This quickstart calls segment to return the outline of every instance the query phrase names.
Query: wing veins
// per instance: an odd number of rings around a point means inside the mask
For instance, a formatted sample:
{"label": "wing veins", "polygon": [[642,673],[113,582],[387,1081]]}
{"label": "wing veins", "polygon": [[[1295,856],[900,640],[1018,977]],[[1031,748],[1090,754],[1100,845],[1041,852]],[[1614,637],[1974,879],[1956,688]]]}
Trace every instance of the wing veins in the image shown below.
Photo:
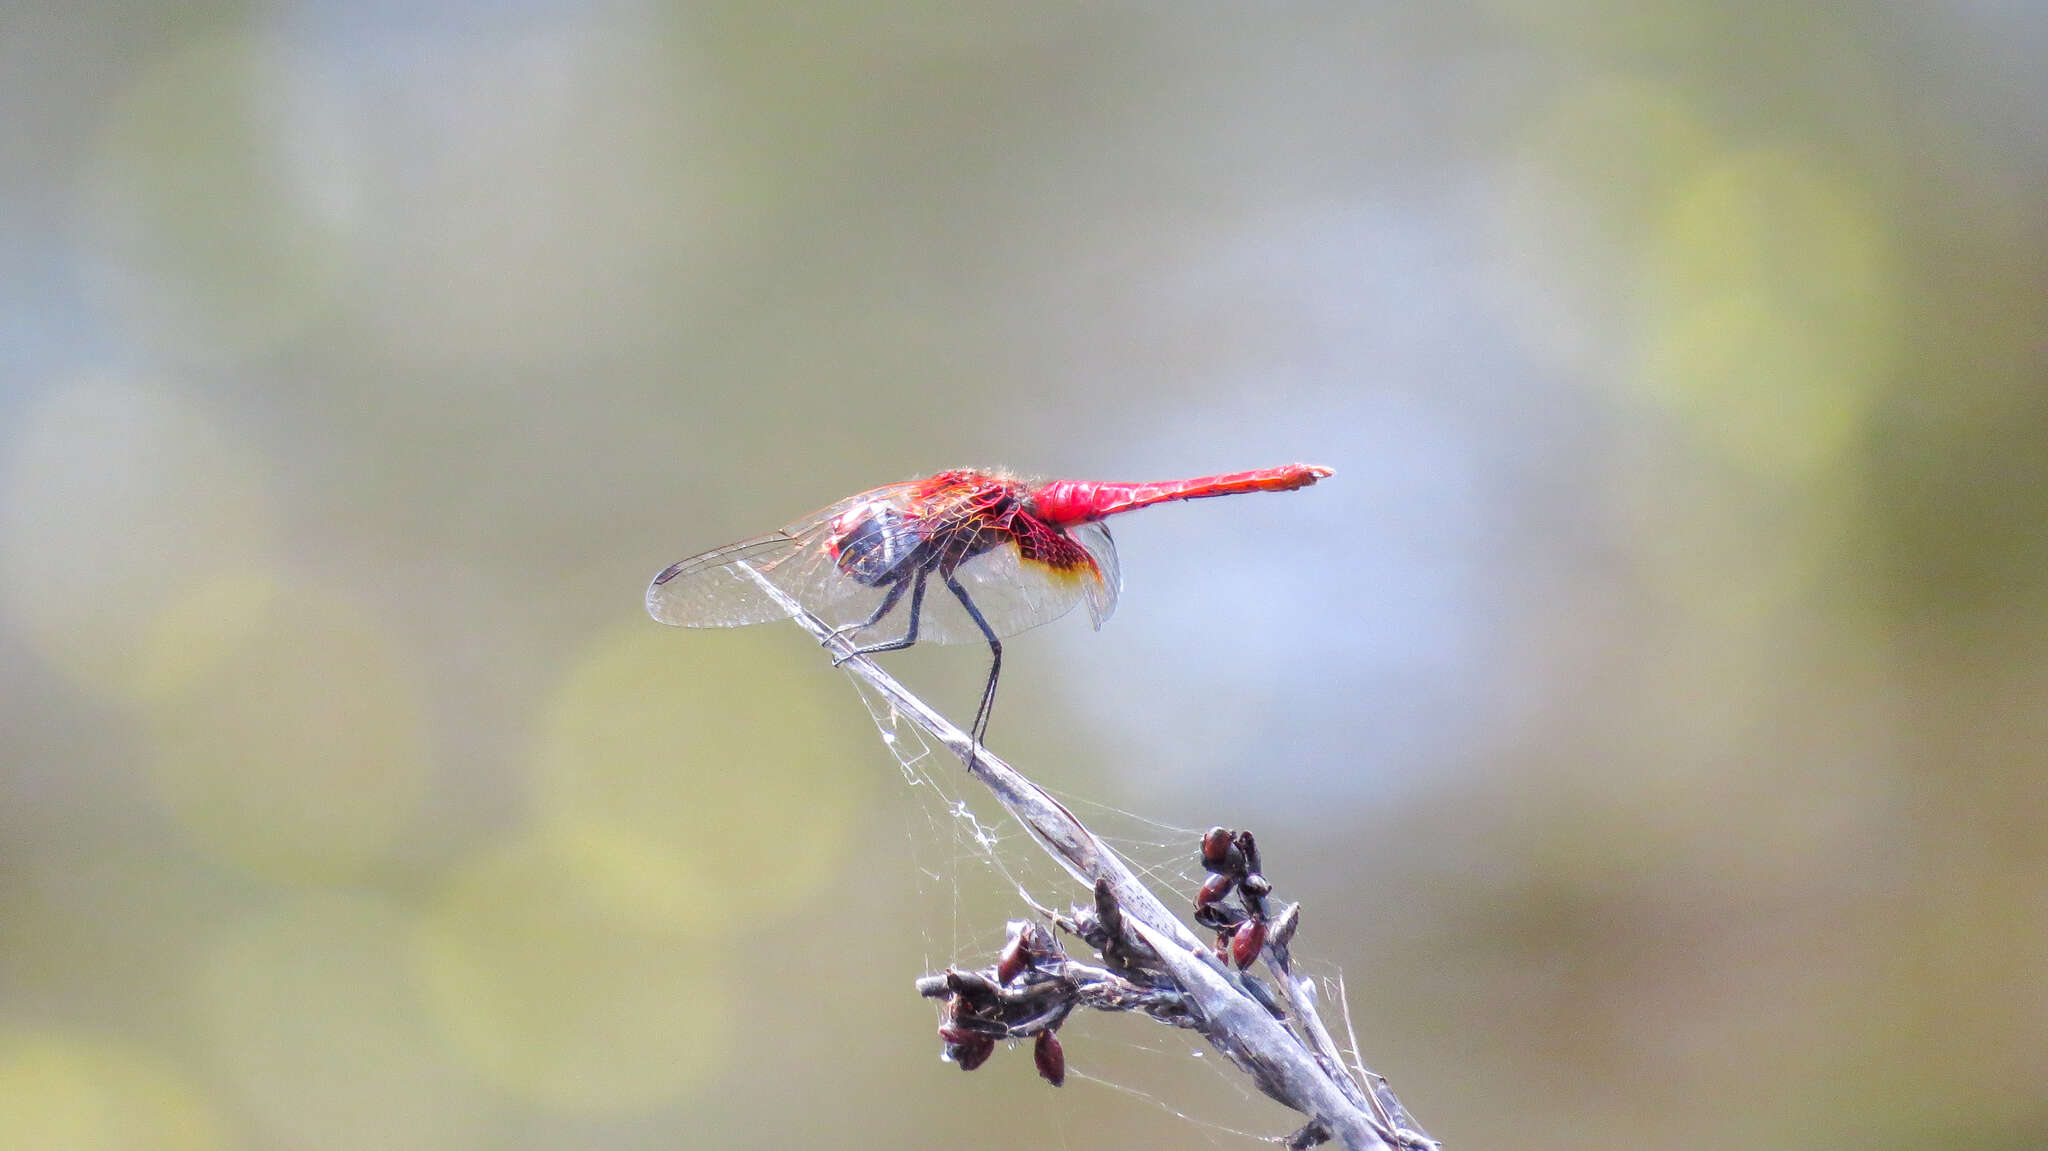
{"label": "wing veins", "polygon": [[656,577],[653,586],[663,586],[681,578],[709,570],[726,567],[734,563],[788,552],[800,543],[800,538],[785,531],[776,531],[707,551],[673,564]]}

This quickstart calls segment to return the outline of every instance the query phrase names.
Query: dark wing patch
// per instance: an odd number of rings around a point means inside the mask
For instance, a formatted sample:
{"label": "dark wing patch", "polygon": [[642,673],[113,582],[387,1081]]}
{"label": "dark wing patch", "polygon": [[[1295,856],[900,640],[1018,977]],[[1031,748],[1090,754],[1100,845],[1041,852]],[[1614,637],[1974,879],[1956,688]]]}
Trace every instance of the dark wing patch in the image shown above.
{"label": "dark wing patch", "polygon": [[1022,559],[1062,572],[1093,570],[1095,565],[1087,550],[1064,533],[1029,515],[1018,513],[1010,525]]}

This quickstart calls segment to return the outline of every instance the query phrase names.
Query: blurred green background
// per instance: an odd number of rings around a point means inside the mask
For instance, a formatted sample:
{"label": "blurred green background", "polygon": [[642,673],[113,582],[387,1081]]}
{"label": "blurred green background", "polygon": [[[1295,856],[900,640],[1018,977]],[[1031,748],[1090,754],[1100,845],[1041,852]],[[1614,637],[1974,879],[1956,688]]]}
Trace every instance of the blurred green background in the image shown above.
{"label": "blurred green background", "polygon": [[[1345,971],[1366,1056],[1451,1147],[2041,1148],[2048,1137],[2048,86],[2048,8],[1996,3],[1074,5],[289,2],[197,5],[16,0],[0,19],[0,726],[0,1145],[25,1148],[1245,1147],[1290,1125],[1177,1034],[1123,1017],[1077,1020],[1066,1044],[1084,1079],[1051,1092],[1012,1051],[970,1077],[944,1065],[912,977],[951,960],[986,962],[1018,900],[975,870],[880,746],[856,696],[793,628],[678,633],[642,615],[644,581],[668,562],[879,483],[962,463],[1134,480],[1307,460],[1338,469],[1313,491],[1151,510],[1122,524],[1125,607],[1100,635],[1073,619],[1014,640],[991,745],[1071,793],[1178,824],[1255,827],[1281,894],[1306,901],[1301,950]],[[890,667],[961,715],[978,695],[982,653],[948,648],[892,656]]]}

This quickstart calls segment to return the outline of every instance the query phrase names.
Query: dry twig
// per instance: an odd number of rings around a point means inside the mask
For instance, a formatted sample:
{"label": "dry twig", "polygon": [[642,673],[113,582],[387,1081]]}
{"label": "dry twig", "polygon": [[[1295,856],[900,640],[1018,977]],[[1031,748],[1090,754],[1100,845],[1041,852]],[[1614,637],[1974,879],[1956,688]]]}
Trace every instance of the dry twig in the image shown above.
{"label": "dry twig", "polygon": [[[1107,970],[1074,963],[1036,938],[1019,946],[1041,978],[1013,990],[982,973],[954,971],[920,980],[919,992],[956,1001],[941,1037],[962,1067],[979,1066],[998,1037],[1037,1037],[1040,1072],[1056,1082],[1064,1068],[1053,1032],[1075,1005],[1142,1010],[1158,1019],[1197,1030],[1269,1096],[1309,1118],[1306,1126],[1281,1142],[1302,1148],[1333,1139],[1349,1151],[1387,1151],[1437,1147],[1408,1115],[1379,1076],[1359,1067],[1364,1083],[1354,1077],[1316,1013],[1309,981],[1292,973],[1288,945],[1299,918],[1299,905],[1291,905],[1273,919],[1258,951],[1280,987],[1278,998],[1257,978],[1234,970],[1175,916],[1133,872],[1064,806],[909,691],[848,641],[746,563],[734,565],[892,707],[954,753],[1049,854],[1095,894],[1095,907],[1055,921],[1102,949]],[[1257,908],[1264,928],[1264,879],[1256,874],[1255,848],[1248,872],[1259,885],[1241,893]]]}

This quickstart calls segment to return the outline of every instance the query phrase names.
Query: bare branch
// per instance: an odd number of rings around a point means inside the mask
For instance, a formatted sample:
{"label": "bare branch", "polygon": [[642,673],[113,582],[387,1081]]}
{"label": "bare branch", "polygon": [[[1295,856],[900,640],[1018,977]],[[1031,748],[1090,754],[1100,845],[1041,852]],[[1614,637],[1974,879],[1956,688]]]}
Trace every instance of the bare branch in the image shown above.
{"label": "bare branch", "polygon": [[[1269,969],[1277,977],[1286,1009],[1308,1038],[1296,1034],[1280,1020],[1281,1009],[1257,982],[1230,970],[1147,886],[1072,813],[1032,781],[983,748],[865,656],[853,655],[854,645],[746,563],[733,564],[880,697],[960,758],[965,766],[1056,860],[1111,908],[1122,929],[1104,951],[1105,961],[1116,968],[1120,948],[1143,954],[1146,967],[1155,965],[1178,991],[1188,1024],[1249,1075],[1265,1094],[1310,1118],[1296,1138],[1334,1139],[1349,1151],[1377,1151],[1434,1146],[1411,1122],[1378,1076],[1369,1076],[1371,1091],[1354,1080],[1317,1016],[1304,981],[1292,976],[1285,944],[1265,947]],[[1000,1011],[999,999],[987,999],[972,973],[950,972],[953,992],[983,998],[989,1012]],[[988,1050],[964,1030],[959,1036],[979,1063]],[[1127,981],[1112,970],[1091,984],[1114,990]],[[943,985],[920,984],[920,990],[943,995]]]}

